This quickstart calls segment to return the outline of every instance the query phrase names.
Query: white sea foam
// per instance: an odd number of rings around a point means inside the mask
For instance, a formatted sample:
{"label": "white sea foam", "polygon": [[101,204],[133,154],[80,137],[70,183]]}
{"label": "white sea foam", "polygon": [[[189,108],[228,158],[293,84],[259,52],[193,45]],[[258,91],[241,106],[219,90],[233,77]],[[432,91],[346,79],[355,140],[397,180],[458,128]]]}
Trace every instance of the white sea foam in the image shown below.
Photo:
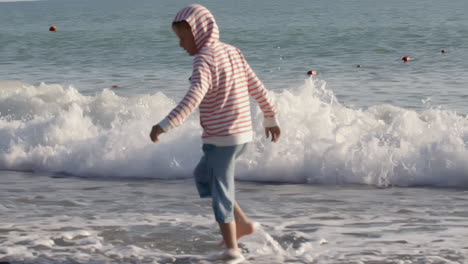
{"label": "white sea foam", "polygon": [[[7,205],[8,209],[0,215],[0,261],[29,264],[48,263],[66,264],[77,263],[89,264],[102,263],[210,263],[210,257],[220,252],[216,245],[221,239],[209,205],[209,201],[197,198],[192,180],[166,181],[140,180],[84,180],[80,178],[51,178],[28,173],[3,172],[0,187],[0,203]],[[323,186],[299,184],[276,185],[272,184],[238,183],[236,198],[250,217],[262,223],[253,234],[242,238],[239,242],[249,262],[260,264],[283,263],[361,263],[366,262],[401,263],[462,263],[468,252],[466,246],[467,192],[459,190],[426,188],[374,188],[366,186]],[[65,198],[74,201],[81,201],[82,205],[75,206],[56,202]]]}
{"label": "white sea foam", "polygon": [[[452,111],[433,107],[420,111],[405,109],[391,105],[376,105],[363,110],[340,104],[323,80],[306,79],[303,86],[274,94],[279,109],[282,134],[280,142],[273,144],[266,140],[261,126],[262,115],[257,106],[253,107],[256,136],[248,151],[238,162],[238,179],[258,181],[302,182],[333,184],[353,183],[383,186],[393,185],[408,186],[423,185],[446,186],[468,186],[468,148],[468,118]],[[160,92],[150,94],[122,97],[109,90],[86,96],[73,87],[42,83],[37,86],[10,82],[0,84],[0,170],[27,170],[66,173],[87,177],[137,177],[160,178],[189,177],[200,156],[201,133],[196,114],[190,117],[184,125],[162,136],[158,144],[151,143],[148,136],[152,125],[161,120],[175,105],[175,101]]]}

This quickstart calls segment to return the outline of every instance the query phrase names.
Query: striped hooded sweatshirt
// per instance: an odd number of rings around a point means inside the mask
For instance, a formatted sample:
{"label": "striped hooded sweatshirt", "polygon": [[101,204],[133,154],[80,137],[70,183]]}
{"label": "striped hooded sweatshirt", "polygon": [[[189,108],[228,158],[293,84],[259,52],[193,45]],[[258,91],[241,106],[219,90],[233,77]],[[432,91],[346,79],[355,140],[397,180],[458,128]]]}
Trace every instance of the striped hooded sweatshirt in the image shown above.
{"label": "striped hooded sweatshirt", "polygon": [[198,52],[194,57],[193,71],[190,80],[190,88],[181,101],[159,124],[165,132],[182,124],[187,117],[198,107],[200,112],[200,123],[203,129],[202,141],[206,144],[213,144],[219,146],[228,146],[246,143],[252,140],[252,128],[250,104],[249,96],[256,100],[264,114],[264,127],[278,126],[276,110],[264,86],[250,67],[240,50],[233,46],[224,43],[219,40],[219,29],[213,16],[209,10],[197,3],[184,8],[176,15],[174,22],[186,21],[190,25]]}

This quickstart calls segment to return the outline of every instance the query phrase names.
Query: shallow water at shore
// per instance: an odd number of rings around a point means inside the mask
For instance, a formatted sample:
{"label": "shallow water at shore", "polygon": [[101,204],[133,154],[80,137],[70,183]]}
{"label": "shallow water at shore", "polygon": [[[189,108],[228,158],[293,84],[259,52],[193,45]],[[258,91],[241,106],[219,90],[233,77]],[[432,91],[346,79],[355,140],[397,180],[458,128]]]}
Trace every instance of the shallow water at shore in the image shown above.
{"label": "shallow water at shore", "polygon": [[[121,179],[117,180],[76,178],[53,175],[1,171],[0,177],[0,260],[15,263],[185,263],[203,263],[205,257],[219,252],[215,244],[221,239],[211,213],[209,201],[197,198],[196,192],[191,180],[173,180],[169,181]],[[357,185],[336,186],[293,184],[262,184],[250,182],[237,182],[237,199],[252,220],[261,222],[261,229],[239,241],[248,263],[442,263],[465,263],[468,254],[467,229],[468,225],[467,190],[435,188],[387,188],[383,189]]]}

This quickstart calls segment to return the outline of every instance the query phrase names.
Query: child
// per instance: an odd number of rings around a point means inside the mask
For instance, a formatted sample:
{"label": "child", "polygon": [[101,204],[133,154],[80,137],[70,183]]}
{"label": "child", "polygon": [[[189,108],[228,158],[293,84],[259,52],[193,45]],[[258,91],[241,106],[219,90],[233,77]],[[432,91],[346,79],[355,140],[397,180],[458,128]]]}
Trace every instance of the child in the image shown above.
{"label": "child", "polygon": [[191,56],[195,56],[190,88],[180,103],[158,124],[153,126],[150,137],[153,142],[157,142],[161,134],[182,124],[185,119],[198,107],[200,111],[200,123],[203,129],[202,141],[204,154],[196,168],[194,174],[197,189],[201,198],[212,197],[212,205],[216,221],[219,225],[224,240],[221,244],[225,245],[227,249],[222,256],[226,259],[236,259],[243,258],[237,244],[239,238],[254,232],[254,225],[240,208],[234,197],[234,179],[235,161],[246,148],[246,144],[252,140],[252,128],[249,95],[255,99],[264,113],[264,124],[266,136],[271,135],[273,143],[277,141],[280,135],[276,111],[266,89],[245,60],[240,50],[219,40],[219,30],[214,18],[208,9],[198,4],[193,4],[182,9],[176,16],[171,27],[180,40],[180,46]]}

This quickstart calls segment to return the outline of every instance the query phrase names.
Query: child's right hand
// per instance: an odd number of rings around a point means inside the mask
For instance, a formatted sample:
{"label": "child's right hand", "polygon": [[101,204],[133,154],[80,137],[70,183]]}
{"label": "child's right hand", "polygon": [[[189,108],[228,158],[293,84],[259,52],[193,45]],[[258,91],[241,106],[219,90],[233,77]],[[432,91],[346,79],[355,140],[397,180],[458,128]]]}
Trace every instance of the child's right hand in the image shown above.
{"label": "child's right hand", "polygon": [[265,128],[265,133],[267,138],[269,138],[269,134],[271,134],[271,141],[273,142],[277,142],[279,139],[281,132],[279,126],[275,126],[273,127],[269,127]]}
{"label": "child's right hand", "polygon": [[165,132],[164,131],[159,125],[154,125],[152,128],[151,132],[150,133],[150,137],[152,141],[156,143],[159,139],[158,140],[159,135],[160,135]]}

